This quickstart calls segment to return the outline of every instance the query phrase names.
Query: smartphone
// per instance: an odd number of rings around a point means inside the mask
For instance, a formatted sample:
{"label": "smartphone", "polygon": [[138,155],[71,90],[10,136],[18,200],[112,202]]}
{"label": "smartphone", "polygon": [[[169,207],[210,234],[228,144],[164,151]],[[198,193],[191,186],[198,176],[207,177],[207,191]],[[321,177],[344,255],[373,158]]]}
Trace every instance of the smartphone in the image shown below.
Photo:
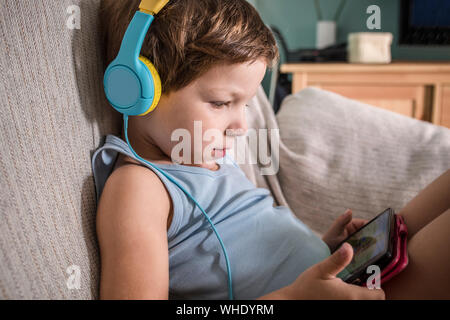
{"label": "smartphone", "polygon": [[395,247],[395,212],[391,207],[382,212],[350,236],[337,246],[338,249],[344,242],[348,242],[353,248],[354,254],[351,262],[346,268],[337,275],[340,278],[345,282],[359,285],[365,283],[367,279],[372,273],[367,273],[367,268],[371,265],[377,265],[382,270],[386,267],[393,258]]}

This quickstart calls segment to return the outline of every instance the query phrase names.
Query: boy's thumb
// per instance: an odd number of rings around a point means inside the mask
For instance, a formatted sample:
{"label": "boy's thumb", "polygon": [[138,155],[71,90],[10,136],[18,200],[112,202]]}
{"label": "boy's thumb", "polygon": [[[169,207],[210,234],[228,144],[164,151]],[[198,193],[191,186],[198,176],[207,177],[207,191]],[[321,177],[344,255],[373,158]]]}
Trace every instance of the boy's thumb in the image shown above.
{"label": "boy's thumb", "polygon": [[344,244],[329,257],[320,263],[319,270],[321,278],[332,278],[336,276],[340,272],[351,262],[353,255],[353,249],[351,245],[345,242]]}

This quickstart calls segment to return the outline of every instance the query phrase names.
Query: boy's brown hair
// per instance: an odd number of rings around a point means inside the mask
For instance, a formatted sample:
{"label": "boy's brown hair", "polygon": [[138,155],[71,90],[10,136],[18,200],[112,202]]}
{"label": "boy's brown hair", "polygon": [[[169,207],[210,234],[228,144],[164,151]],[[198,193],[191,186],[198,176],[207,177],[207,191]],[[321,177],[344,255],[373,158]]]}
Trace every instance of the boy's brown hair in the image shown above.
{"label": "boy's brown hair", "polygon": [[[168,93],[183,88],[199,77],[213,66],[222,63],[240,63],[253,61],[259,58],[264,58],[270,68],[279,55],[275,40],[271,32],[264,24],[255,8],[245,0],[171,0],[156,16],[145,38],[142,48],[140,53],[152,61],[159,73],[161,78],[163,93]],[[115,58],[118,52],[125,32],[140,3],[140,0],[102,0],[100,13],[106,51],[107,65]]]}

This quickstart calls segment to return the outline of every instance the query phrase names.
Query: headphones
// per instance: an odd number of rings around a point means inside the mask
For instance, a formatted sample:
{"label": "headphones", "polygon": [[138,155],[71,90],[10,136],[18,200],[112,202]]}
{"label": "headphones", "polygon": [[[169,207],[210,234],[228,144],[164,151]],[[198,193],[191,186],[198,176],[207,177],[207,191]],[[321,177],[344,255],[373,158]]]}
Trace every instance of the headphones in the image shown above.
{"label": "headphones", "polygon": [[162,89],[160,77],[156,69],[149,59],[140,55],[142,45],[148,30],[156,14],[170,1],[168,0],[142,0],[139,6],[139,11],[136,12],[125,33],[119,52],[117,56],[106,69],[103,82],[106,96],[107,99],[114,109],[123,114],[124,124],[124,131],[127,144],[135,157],[148,164],[153,168],[157,170],[177,186],[196,204],[210,224],[221,246],[225,258],[228,275],[228,285],[229,299],[233,300],[231,269],[227,253],[224,244],[213,223],[204,210],[196,200],[189,192],[167,173],[155,165],[140,157],[132,148],[127,135],[128,123],[128,116],[142,116],[147,114],[155,109],[161,96]]}
{"label": "headphones", "polygon": [[150,61],[143,56],[139,55],[144,40],[148,30],[156,14],[167,4],[169,0],[143,0],[138,8],[141,10],[136,12],[125,33],[118,55],[107,68],[104,77],[104,86],[107,99],[114,108],[121,113],[130,116],[145,115],[154,110],[158,103],[161,95],[161,81],[158,72]]}

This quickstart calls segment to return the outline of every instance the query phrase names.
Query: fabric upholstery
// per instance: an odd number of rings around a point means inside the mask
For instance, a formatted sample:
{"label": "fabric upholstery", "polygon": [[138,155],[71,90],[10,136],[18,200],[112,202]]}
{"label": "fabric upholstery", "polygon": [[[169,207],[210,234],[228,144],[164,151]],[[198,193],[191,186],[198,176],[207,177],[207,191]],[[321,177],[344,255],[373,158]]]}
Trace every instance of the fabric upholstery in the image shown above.
{"label": "fabric upholstery", "polygon": [[[90,158],[108,131],[120,135],[120,119],[104,100],[102,88],[103,61],[97,15],[100,1],[48,0],[43,1],[7,0],[0,5],[0,100],[2,104],[0,111],[0,143],[1,147],[0,170],[1,174],[0,193],[0,299],[92,299],[98,296],[99,270],[99,258],[95,230],[95,215],[96,205]],[[72,5],[78,5],[81,10],[81,29],[68,29],[65,23],[70,16],[66,9]],[[66,284],[70,275],[65,271],[72,265],[80,266],[81,289],[68,289]]]}

